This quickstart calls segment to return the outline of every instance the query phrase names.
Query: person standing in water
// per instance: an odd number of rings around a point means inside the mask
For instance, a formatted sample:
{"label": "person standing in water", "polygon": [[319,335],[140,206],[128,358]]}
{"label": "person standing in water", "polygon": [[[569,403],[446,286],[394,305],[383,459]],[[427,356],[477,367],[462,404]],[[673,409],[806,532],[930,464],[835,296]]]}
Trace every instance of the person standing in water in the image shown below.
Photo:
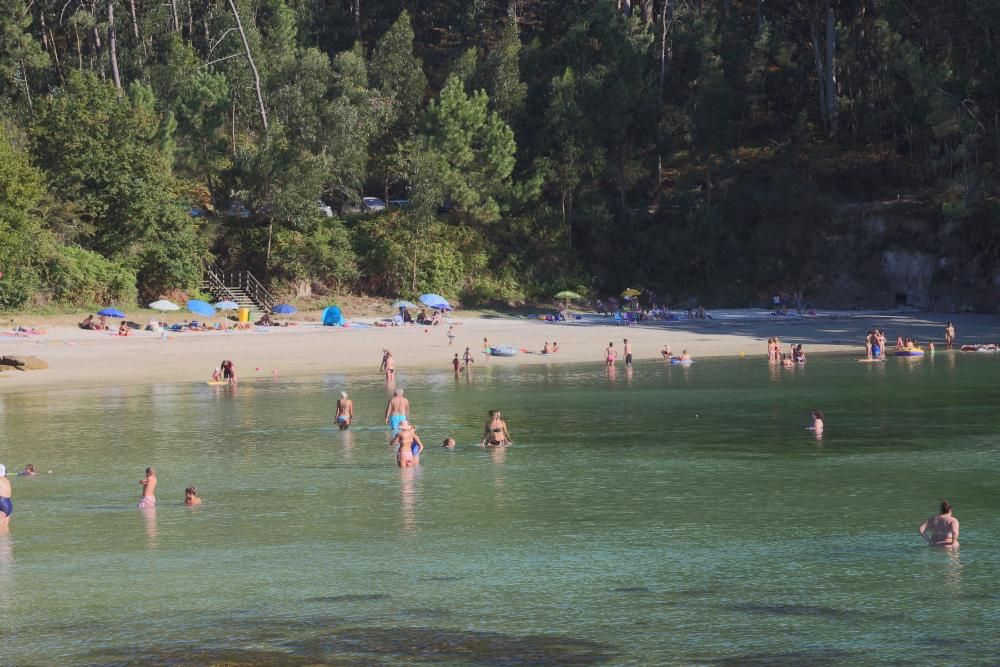
{"label": "person standing in water", "polygon": [[399,426],[408,419],[410,408],[409,400],[403,396],[403,389],[397,387],[394,391],[393,396],[388,403],[386,410],[385,423],[390,426],[394,435],[399,432]]}
{"label": "person standing in water", "polygon": [[186,506],[196,506],[202,504],[202,500],[197,491],[196,487],[190,486],[185,489],[185,500],[184,502]]}
{"label": "person standing in water", "polygon": [[464,370],[469,371],[471,366],[474,362],[474,358],[469,348],[467,347],[464,352],[463,357],[464,367],[463,365]]}
{"label": "person standing in water", "polygon": [[459,375],[461,364],[458,353],[455,353],[452,362],[454,373],[456,377]]}
{"label": "person standing in water", "polygon": [[818,409],[814,409],[812,413],[812,417],[813,421],[812,430],[814,430],[816,435],[820,435],[823,433],[824,425],[824,416],[822,411]]}
{"label": "person standing in water", "polygon": [[380,373],[385,373],[389,352],[387,349],[383,348],[382,353],[382,358],[380,366]]}
{"label": "person standing in water", "polygon": [[501,410],[491,410],[489,413],[490,419],[485,424],[483,441],[480,446],[487,446],[485,445],[498,446],[507,445],[511,444],[511,438],[505,422],[502,418]]}
{"label": "person standing in water", "polygon": [[387,351],[385,359],[385,373],[387,382],[393,382],[395,378],[395,362],[393,357],[391,353]]}
{"label": "person standing in water", "polygon": [[624,348],[623,350],[625,362],[626,367],[632,367],[632,345],[628,338],[623,339]]}
{"label": "person standing in water", "polygon": [[922,538],[931,546],[957,547],[959,543],[959,522],[952,514],[952,506],[946,501],[942,501],[939,514],[931,517],[919,526],[918,531]]}
{"label": "person standing in water", "polygon": [[336,420],[338,425],[341,430],[345,430],[349,427],[353,420],[353,401],[349,399],[346,391],[342,391],[336,406]]}
{"label": "person standing in water", "polygon": [[955,328],[952,322],[948,321],[946,325],[945,332],[945,341],[946,349],[952,349],[953,347],[955,336]]}
{"label": "person standing in water", "polygon": [[613,347],[613,342],[609,342],[609,345],[605,352],[606,358],[606,366],[613,369],[617,356],[616,352]]}
{"label": "person standing in water", "polygon": [[221,363],[222,375],[222,379],[232,384],[236,384],[237,380],[235,368],[233,362],[230,360],[225,360]]}
{"label": "person standing in water", "polygon": [[158,482],[155,470],[151,467],[147,467],[146,472],[146,477],[139,481],[143,488],[138,507],[140,509],[149,509],[154,508],[156,504],[155,491]]}
{"label": "person standing in water", "polygon": [[415,432],[415,427],[411,425],[408,421],[405,420],[399,424],[399,431],[394,440],[398,443],[397,456],[397,465],[402,468],[411,467],[419,464],[419,459],[424,447]]}
{"label": "person standing in water", "polygon": [[0,464],[0,529],[5,529],[9,524],[10,517],[13,513],[12,494],[12,490],[10,482],[7,478],[5,465]]}

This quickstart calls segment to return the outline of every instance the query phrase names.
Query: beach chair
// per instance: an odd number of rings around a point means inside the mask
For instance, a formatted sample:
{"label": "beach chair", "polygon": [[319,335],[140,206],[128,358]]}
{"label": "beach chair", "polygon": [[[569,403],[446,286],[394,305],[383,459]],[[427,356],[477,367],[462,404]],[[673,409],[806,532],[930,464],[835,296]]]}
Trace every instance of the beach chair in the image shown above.
{"label": "beach chair", "polygon": [[625,325],[630,326],[635,325],[637,321],[635,312],[630,311],[625,313]]}
{"label": "beach chair", "polygon": [[624,323],[622,316],[622,313],[616,311],[613,315],[614,321],[616,325],[623,325]]}
{"label": "beach chair", "polygon": [[403,317],[399,315],[397,315],[392,318],[392,325],[395,326],[403,326],[404,322]]}

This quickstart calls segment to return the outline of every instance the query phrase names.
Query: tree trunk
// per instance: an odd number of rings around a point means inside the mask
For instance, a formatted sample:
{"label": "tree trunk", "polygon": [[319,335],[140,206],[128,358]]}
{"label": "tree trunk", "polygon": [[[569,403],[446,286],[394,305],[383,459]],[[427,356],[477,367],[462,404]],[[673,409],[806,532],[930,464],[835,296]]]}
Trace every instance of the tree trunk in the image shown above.
{"label": "tree trunk", "polygon": [[271,252],[272,245],[273,227],[273,218],[269,220],[267,248],[265,263],[265,269],[269,271]]}
{"label": "tree trunk", "polygon": [[109,49],[112,71],[113,81],[116,88],[121,91],[122,87],[117,56],[117,48],[113,9],[113,0],[107,0],[108,20],[108,35]]}
{"label": "tree trunk", "polygon": [[356,38],[359,42],[362,38],[361,31],[360,0],[351,0],[351,10],[354,23]]}
{"label": "tree trunk", "polygon": [[820,119],[825,133],[829,134],[829,129],[828,108],[826,100],[826,87],[825,83],[826,79],[824,71],[824,62],[819,42],[819,37],[817,28],[815,22],[811,20],[810,22],[811,40],[817,76],[817,83],[819,102]]}
{"label": "tree trunk", "polygon": [[827,115],[829,126],[828,135],[831,139],[837,133],[837,100],[835,54],[836,47],[835,24],[835,19],[833,11],[828,2],[826,13],[826,61],[825,66],[827,94],[826,92]]}
{"label": "tree trunk", "polygon": [[23,79],[26,96],[29,108],[29,113],[33,111],[33,104],[28,81],[28,74],[27,69],[23,60],[19,61],[21,72]]}
{"label": "tree trunk", "polygon": [[203,0],[203,13],[202,20],[206,52],[211,43],[210,38],[209,22],[211,17],[211,0]]}
{"label": "tree trunk", "polygon": [[659,92],[660,100],[662,103],[666,80],[669,70],[670,50],[668,46],[668,34],[673,18],[673,13],[672,0],[665,0],[661,15],[661,42]]}
{"label": "tree trunk", "polygon": [[757,0],[756,23],[756,34],[760,34],[764,27],[764,0]]}
{"label": "tree trunk", "polygon": [[174,29],[175,33],[180,31],[179,15],[178,14],[176,0],[171,0],[172,17],[173,17]]}
{"label": "tree trunk", "polygon": [[268,130],[268,121],[262,93],[259,73],[255,64],[245,32],[242,26],[241,19],[234,0],[228,0],[228,3],[234,15],[238,30],[241,36],[244,46],[247,58],[254,77],[255,89],[259,107],[259,111],[264,129]]}
{"label": "tree trunk", "polygon": [[135,0],[129,0],[129,6],[133,29],[134,36],[138,44],[141,40],[138,25],[136,9],[135,4]]}

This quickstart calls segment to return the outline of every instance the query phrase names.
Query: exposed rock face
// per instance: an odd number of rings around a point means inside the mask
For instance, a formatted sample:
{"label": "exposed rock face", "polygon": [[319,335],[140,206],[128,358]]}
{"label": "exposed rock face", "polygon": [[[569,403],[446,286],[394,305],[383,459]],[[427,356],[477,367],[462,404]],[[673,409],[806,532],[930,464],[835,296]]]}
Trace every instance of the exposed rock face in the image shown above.
{"label": "exposed rock face", "polygon": [[42,360],[32,356],[12,356],[4,356],[0,357],[0,372],[11,370],[40,370],[49,368],[48,364]]}

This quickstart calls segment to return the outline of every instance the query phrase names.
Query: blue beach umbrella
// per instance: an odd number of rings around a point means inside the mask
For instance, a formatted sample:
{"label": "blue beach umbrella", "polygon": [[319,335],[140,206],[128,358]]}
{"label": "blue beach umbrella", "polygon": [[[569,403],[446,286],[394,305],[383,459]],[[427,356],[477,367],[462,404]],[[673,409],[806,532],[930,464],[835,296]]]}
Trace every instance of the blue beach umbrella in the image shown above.
{"label": "blue beach umbrella", "polygon": [[434,308],[440,308],[449,309],[451,308],[448,302],[442,296],[435,294],[425,294],[419,297],[419,301],[425,305]]}
{"label": "blue beach umbrella", "polygon": [[296,308],[288,304],[279,304],[272,309],[272,313],[283,315],[288,315],[297,312]]}
{"label": "blue beach umbrella", "polygon": [[239,308],[239,304],[233,301],[229,300],[225,300],[214,304],[215,309],[226,311],[231,310],[235,310]]}
{"label": "blue beach umbrella", "polygon": [[125,318],[125,314],[121,311],[115,308],[108,307],[102,310],[97,313],[98,315],[107,317],[116,318]]}
{"label": "blue beach umbrella", "polygon": [[186,306],[189,311],[195,314],[207,317],[214,316],[216,312],[214,307],[210,304],[204,301],[194,299],[187,301]]}

